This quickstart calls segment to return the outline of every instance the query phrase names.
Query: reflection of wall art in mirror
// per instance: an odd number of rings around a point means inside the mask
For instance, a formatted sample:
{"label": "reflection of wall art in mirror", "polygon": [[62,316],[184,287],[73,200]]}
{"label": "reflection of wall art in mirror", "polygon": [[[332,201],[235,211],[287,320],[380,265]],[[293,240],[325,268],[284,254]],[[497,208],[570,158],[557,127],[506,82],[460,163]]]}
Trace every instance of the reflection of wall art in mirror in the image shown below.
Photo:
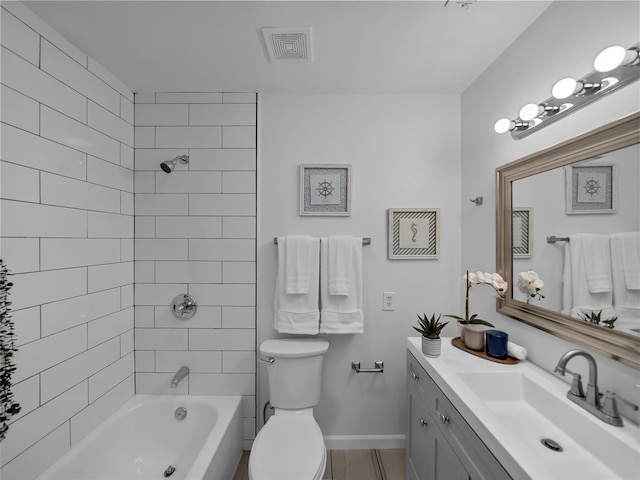
{"label": "reflection of wall art in mirror", "polygon": [[533,208],[518,208],[514,207],[512,213],[512,219],[513,235],[512,233],[513,255],[514,258],[529,258],[532,256],[533,228]]}
{"label": "reflection of wall art in mirror", "polygon": [[388,255],[390,259],[437,259],[439,255],[439,238],[440,234],[439,215],[439,209],[389,209],[389,250]]}
{"label": "reflection of wall art in mirror", "polygon": [[335,216],[350,216],[351,192],[351,165],[300,165],[300,215]]}
{"label": "reflection of wall art in mirror", "polygon": [[[562,269],[554,270],[544,262],[552,258],[554,265],[563,265],[567,242],[556,243],[536,242],[535,248],[541,250],[533,265],[526,259],[514,262],[513,248],[513,202],[534,207],[537,216],[536,229],[564,237],[578,233],[597,232],[604,236],[626,231],[635,232],[640,230],[638,211],[638,190],[637,186],[640,137],[640,111],[625,117],[497,168],[496,237],[496,269],[510,285],[505,298],[496,304],[497,311],[575,344],[611,358],[633,368],[640,369],[640,336],[635,327],[627,328],[624,323],[627,318],[616,311],[617,320],[615,329],[605,328],[561,312],[561,304],[556,297],[561,294]],[[565,215],[565,166],[580,167],[590,165],[587,161],[594,161],[595,165],[604,166],[602,156],[607,156],[607,163],[615,164],[618,178],[611,172],[612,186],[615,179],[615,195],[620,195],[616,214],[593,217],[582,215]],[[527,303],[514,295],[513,286],[518,284],[515,275],[526,269],[536,270],[544,277],[546,302],[544,306],[537,302]],[[545,179],[545,198],[537,204],[539,189],[534,177]],[[533,192],[533,197],[520,198],[524,192]],[[524,190],[513,189],[516,183],[525,186]],[[552,182],[558,185],[556,189],[548,188]],[[613,270],[616,275],[624,274],[619,270]],[[514,271],[514,263],[519,267]]]}
{"label": "reflection of wall art in mirror", "polygon": [[615,165],[609,164],[607,165],[569,165],[565,167],[566,183],[566,214],[616,213],[616,190]]}

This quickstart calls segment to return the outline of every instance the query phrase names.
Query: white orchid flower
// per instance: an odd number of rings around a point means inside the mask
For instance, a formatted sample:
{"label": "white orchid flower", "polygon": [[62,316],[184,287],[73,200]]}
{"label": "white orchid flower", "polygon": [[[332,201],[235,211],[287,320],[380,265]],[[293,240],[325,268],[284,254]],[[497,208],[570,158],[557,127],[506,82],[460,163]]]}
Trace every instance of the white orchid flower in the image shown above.
{"label": "white orchid flower", "polygon": [[[468,273],[468,280],[470,284],[477,284],[481,283],[481,281],[478,274],[476,274],[472,272]],[[464,277],[463,277],[465,281],[467,280],[467,276],[465,273]],[[480,273],[482,272],[477,272]]]}
{"label": "white orchid flower", "polygon": [[499,274],[495,273],[491,275],[491,284],[502,298],[508,287],[508,283]]}
{"label": "white orchid flower", "polygon": [[520,272],[518,275],[518,287],[520,292],[528,296],[533,296],[537,292],[544,286],[544,282],[540,279],[538,275],[535,271],[530,270],[526,272]]}

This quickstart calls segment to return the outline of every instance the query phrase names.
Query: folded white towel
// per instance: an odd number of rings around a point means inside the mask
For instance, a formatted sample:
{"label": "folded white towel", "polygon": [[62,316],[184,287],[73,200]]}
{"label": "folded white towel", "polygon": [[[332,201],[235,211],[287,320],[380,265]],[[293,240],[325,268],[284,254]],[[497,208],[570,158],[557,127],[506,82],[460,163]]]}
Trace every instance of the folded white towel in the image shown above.
{"label": "folded white towel", "polygon": [[362,239],[358,237],[352,237],[352,252],[349,265],[343,265],[349,270],[350,286],[348,295],[331,295],[329,287],[329,261],[332,242],[326,238],[321,238],[321,284],[320,288],[321,294],[321,320],[320,333],[342,334],[363,333],[364,329],[364,317],[362,307]]}
{"label": "folded white towel", "polygon": [[[625,240],[629,237],[640,237],[640,233],[636,232],[623,232],[610,235],[612,264],[613,294],[613,306],[618,319],[615,324],[616,331],[631,332],[637,334],[632,330],[640,328],[640,289],[630,289],[625,273],[627,262],[632,263],[631,260],[623,255],[623,251]],[[629,265],[631,269],[633,265]]]}
{"label": "folded white towel", "polygon": [[[563,299],[563,313],[573,316],[578,317],[585,312],[602,310],[604,319],[614,314],[612,288],[604,288],[599,292],[593,292],[587,279],[587,264],[592,261],[592,257],[586,257],[586,252],[591,252],[595,255],[599,255],[602,248],[602,238],[595,239],[596,248],[585,248],[585,244],[591,241],[592,237],[605,237],[608,248],[608,236],[588,234],[570,235],[570,241],[565,247],[565,269],[563,277],[564,284]],[[608,263],[600,258],[596,263],[600,262],[608,264],[609,274],[611,276],[610,255]]]}
{"label": "folded white towel", "polygon": [[571,253],[570,242],[565,242],[564,251],[564,260],[562,280],[563,286],[562,309],[562,313],[566,315],[571,315],[571,310],[573,306],[573,286],[572,277],[573,275],[571,263]]}
{"label": "folded white towel", "polygon": [[621,250],[623,262],[623,269],[626,288],[630,290],[640,290],[640,232],[626,232],[612,235],[612,239],[617,235],[621,241]]}
{"label": "folded white towel", "polygon": [[329,295],[350,295],[354,282],[354,277],[357,273],[353,267],[353,256],[358,254],[358,250],[361,250],[362,242],[360,238],[349,236],[333,236],[328,238],[328,266],[327,270]]}
{"label": "folded white towel", "polygon": [[285,261],[285,289],[287,294],[305,294],[309,292],[310,279],[310,275],[313,261],[317,262],[317,258],[319,245],[318,241],[309,236],[303,236],[294,235],[288,236],[284,239]]}
{"label": "folded white towel", "polygon": [[508,356],[521,360],[526,359],[527,353],[526,348],[516,344],[512,342],[507,342],[507,352]]}
{"label": "folded white towel", "polygon": [[583,262],[584,272],[589,292],[594,293],[612,292],[611,267],[611,259],[609,238],[607,235],[591,234],[580,234],[571,236],[572,263]]}
{"label": "folded white towel", "polygon": [[276,282],[274,305],[274,328],[281,333],[313,335],[319,333],[319,322],[320,318],[319,303],[319,238],[312,239],[314,245],[312,258],[309,267],[309,285],[308,292],[304,294],[287,294],[285,286],[286,256],[285,246],[286,238],[278,237],[278,268]]}

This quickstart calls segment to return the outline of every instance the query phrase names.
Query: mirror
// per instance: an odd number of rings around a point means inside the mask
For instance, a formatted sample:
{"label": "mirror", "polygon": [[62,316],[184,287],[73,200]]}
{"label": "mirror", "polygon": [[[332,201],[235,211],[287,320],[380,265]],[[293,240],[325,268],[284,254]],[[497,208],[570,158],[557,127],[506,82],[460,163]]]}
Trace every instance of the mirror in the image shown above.
{"label": "mirror", "polygon": [[[607,297],[611,300],[613,311],[603,303],[600,325],[579,317],[589,314],[573,303],[580,294],[573,286],[571,258],[579,252],[581,234],[603,234],[608,246],[611,233],[640,231],[640,113],[636,113],[544,150],[497,168],[497,197],[496,224],[497,270],[510,284],[505,300],[498,302],[498,312],[512,317],[552,334],[640,369],[640,307],[636,304],[634,309],[615,308],[612,298],[618,285],[603,288],[604,293],[594,295],[600,299]],[[543,296],[528,297],[518,289],[518,272],[536,271],[545,284],[540,292]],[[612,265],[611,279],[624,278],[615,255],[608,254]],[[604,321],[614,316],[618,317],[612,328],[607,328]],[[574,238],[573,248],[570,244],[569,237]],[[640,289],[631,293],[640,296]],[[565,267],[565,252],[568,260]]]}

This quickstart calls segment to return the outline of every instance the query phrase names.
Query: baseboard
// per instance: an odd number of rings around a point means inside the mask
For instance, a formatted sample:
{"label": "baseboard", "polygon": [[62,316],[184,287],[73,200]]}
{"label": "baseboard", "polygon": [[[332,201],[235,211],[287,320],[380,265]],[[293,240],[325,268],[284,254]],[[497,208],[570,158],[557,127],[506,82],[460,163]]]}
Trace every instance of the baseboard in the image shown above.
{"label": "baseboard", "polygon": [[405,447],[405,435],[364,435],[360,436],[356,435],[338,435],[334,436],[324,436],[326,448],[330,450],[344,450],[367,449],[392,449]]}

